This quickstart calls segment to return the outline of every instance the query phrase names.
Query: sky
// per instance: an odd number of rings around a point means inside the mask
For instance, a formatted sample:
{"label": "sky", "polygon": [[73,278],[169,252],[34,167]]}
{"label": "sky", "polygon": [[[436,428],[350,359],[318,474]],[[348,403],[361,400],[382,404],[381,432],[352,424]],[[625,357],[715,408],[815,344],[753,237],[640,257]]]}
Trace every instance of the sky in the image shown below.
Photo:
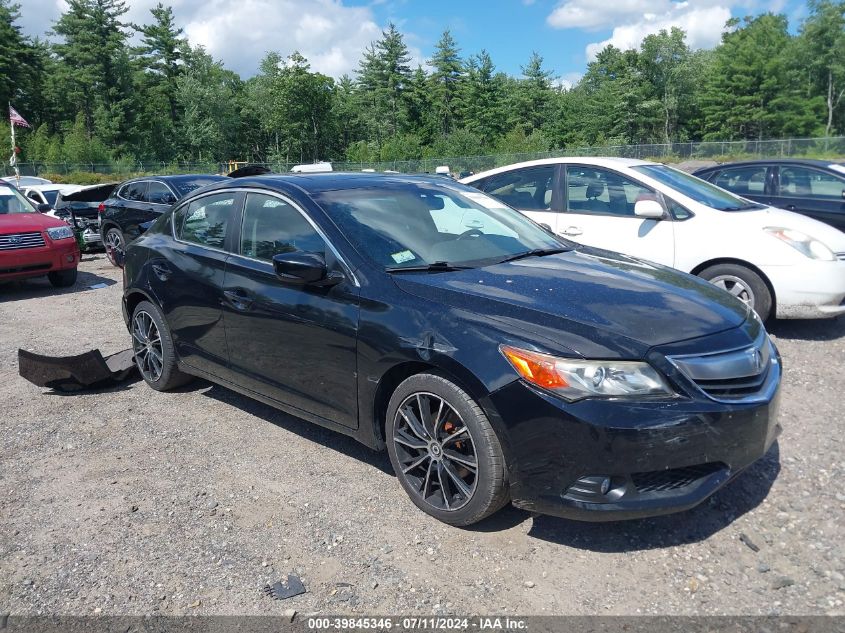
{"label": "sky", "polygon": [[[692,48],[710,48],[719,43],[727,19],[770,11],[786,13],[793,31],[807,11],[804,0],[484,0],[170,0],[177,21],[193,45],[202,45],[216,58],[246,78],[256,73],[263,54],[272,49],[285,56],[297,49],[308,58],[313,69],[336,78],[356,70],[364,46],[377,39],[387,24],[393,21],[405,36],[414,64],[425,64],[444,29],[449,28],[465,56],[487,49],[498,69],[516,76],[535,50],[544,58],[544,64],[562,85],[571,85],[584,73],[587,64],[607,43],[622,48],[636,47],[647,34],[677,26],[685,30]],[[44,38],[66,5],[65,0],[20,0],[21,26],[26,34]],[[126,0],[130,10],[124,18],[126,22],[143,23],[151,21],[149,11],[159,0]]]}

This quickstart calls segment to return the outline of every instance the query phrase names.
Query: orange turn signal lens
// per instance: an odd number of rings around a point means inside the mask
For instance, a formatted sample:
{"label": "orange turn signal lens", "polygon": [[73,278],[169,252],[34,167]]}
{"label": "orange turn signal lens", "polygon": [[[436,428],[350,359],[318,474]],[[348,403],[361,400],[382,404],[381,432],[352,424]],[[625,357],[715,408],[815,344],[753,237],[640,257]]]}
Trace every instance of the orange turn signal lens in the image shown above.
{"label": "orange turn signal lens", "polygon": [[547,355],[502,345],[500,349],[520,376],[529,382],[546,389],[565,388],[571,386],[555,368],[555,358]]}

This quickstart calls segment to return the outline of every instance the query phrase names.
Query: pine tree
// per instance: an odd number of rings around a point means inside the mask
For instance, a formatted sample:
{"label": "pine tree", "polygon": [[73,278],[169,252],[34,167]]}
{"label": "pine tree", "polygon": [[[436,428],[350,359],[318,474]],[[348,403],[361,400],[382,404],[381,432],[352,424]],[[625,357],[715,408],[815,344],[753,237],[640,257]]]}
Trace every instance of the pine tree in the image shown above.
{"label": "pine tree", "polygon": [[464,78],[464,65],[460,57],[460,52],[448,28],[443,33],[436,45],[434,53],[429,63],[434,69],[430,77],[432,97],[432,102],[437,118],[441,134],[446,135],[459,126],[461,110],[460,96],[462,91],[462,82]]}
{"label": "pine tree", "polygon": [[823,96],[826,112],[825,135],[829,137],[837,123],[840,131],[845,130],[845,123],[842,119],[843,96],[845,96],[845,1],[834,2],[830,0],[809,0],[808,5],[810,12],[802,27],[798,48],[799,56],[807,65],[808,74],[815,93]]}

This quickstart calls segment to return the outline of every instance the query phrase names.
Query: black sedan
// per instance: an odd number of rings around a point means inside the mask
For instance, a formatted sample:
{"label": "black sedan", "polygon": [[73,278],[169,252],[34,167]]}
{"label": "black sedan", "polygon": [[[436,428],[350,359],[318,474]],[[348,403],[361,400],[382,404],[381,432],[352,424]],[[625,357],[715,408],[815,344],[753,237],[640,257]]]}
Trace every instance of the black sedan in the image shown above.
{"label": "black sedan", "polygon": [[150,176],[129,180],[114,188],[113,192],[99,207],[100,234],[107,254],[111,262],[116,265],[121,261],[126,244],[140,235],[145,225],[156,219],[176,202],[198,188],[226,179],[226,176],[210,175],[179,175],[175,176]]}
{"label": "black sedan", "polygon": [[698,170],[694,175],[753,201],[803,214],[845,231],[845,164],[839,162],[803,159],[770,159],[729,163]]}
{"label": "black sedan", "polygon": [[173,389],[197,375],[388,452],[399,481],[418,508],[447,523],[468,526],[508,503],[540,512],[586,520],[611,520],[669,513],[697,505],[765,453],[779,432],[775,414],[781,372],[779,356],[760,321],[743,303],[700,279],[644,261],[563,241],[498,201],[470,187],[435,177],[338,173],[260,176],[218,183],[190,194],[126,249],[124,313],[142,376],[156,390]]}

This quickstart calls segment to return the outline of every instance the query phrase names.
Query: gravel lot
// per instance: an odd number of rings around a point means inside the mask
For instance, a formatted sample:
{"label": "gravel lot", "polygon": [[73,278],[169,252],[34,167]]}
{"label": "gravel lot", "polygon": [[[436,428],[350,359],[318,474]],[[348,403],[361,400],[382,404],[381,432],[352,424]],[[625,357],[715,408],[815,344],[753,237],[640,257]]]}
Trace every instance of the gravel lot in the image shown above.
{"label": "gravel lot", "polygon": [[[64,396],[46,393],[17,376],[17,347],[49,354],[74,354],[96,347],[109,354],[129,346],[119,307],[121,276],[101,255],[85,256],[76,288],[57,292],[44,279],[0,288],[0,604],[0,614],[280,614],[291,607],[301,613],[698,614],[843,614],[845,597],[845,478],[843,394],[845,390],[845,320],[777,323],[771,327],[784,358],[783,434],[768,456],[701,507],[681,515],[617,524],[585,524],[528,514],[510,507],[474,529],[453,529],[427,517],[412,505],[392,475],[388,459],[342,437],[200,380],[176,393],[157,393],[138,381],[105,393]],[[262,586],[291,572],[301,576],[309,592],[286,601],[273,601],[262,594]],[[93,291],[86,286],[105,281],[111,286]]]}

